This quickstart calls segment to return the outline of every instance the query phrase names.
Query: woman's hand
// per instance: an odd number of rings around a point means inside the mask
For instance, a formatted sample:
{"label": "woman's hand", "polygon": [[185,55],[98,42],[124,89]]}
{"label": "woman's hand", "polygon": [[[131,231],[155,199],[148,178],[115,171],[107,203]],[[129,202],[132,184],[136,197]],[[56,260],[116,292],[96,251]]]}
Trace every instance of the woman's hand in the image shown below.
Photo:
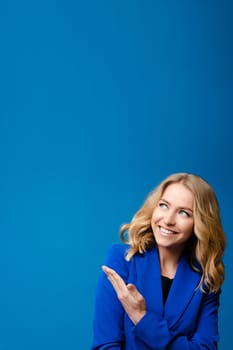
{"label": "woman's hand", "polygon": [[102,266],[102,270],[104,271],[116,292],[118,298],[129,317],[135,325],[140,321],[140,320],[146,313],[146,303],[144,298],[133,284],[128,284],[126,285],[124,281],[119,275],[116,271],[106,266]]}

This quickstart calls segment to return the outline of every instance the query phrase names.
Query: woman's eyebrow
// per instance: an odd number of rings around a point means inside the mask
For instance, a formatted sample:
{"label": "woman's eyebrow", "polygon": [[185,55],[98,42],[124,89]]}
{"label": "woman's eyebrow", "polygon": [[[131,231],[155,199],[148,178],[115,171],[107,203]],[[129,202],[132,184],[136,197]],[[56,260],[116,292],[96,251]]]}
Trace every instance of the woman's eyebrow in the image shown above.
{"label": "woman's eyebrow", "polygon": [[163,201],[169,204],[170,204],[168,201],[163,198],[161,198],[160,201]]}
{"label": "woman's eyebrow", "polygon": [[187,207],[179,207],[179,209],[186,210],[187,210],[193,213],[193,210]]}

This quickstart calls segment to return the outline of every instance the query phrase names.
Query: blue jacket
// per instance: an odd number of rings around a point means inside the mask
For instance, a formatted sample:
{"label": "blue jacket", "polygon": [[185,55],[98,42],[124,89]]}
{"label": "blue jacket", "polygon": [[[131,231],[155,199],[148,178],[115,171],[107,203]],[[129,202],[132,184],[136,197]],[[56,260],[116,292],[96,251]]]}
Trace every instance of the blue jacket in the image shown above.
{"label": "blue jacket", "polygon": [[133,283],[146,300],[147,314],[134,326],[121,305],[111,284],[102,271],[97,287],[93,327],[94,334],[91,350],[100,349],[123,350],[208,350],[216,350],[218,339],[218,313],[220,292],[216,293],[202,293],[198,285],[200,281],[201,275],[192,269],[185,256],[181,257],[166,303],[163,305],[159,258],[157,248],[152,249],[142,254],[136,254],[128,263],[124,257],[128,246],[124,244],[118,244],[111,247],[105,264],[118,272],[126,283]]}

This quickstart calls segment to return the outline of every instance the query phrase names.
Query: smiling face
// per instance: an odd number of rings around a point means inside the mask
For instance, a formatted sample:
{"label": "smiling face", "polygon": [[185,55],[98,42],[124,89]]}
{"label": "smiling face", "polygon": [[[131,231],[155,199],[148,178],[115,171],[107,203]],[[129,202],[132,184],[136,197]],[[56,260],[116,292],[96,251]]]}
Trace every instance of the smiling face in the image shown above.
{"label": "smiling face", "polygon": [[162,249],[168,249],[176,254],[181,254],[187,242],[193,233],[194,223],[193,211],[194,203],[194,194],[181,183],[175,183],[168,186],[163,193],[161,198],[158,203],[153,212],[151,221],[151,225],[156,242],[159,250]]}

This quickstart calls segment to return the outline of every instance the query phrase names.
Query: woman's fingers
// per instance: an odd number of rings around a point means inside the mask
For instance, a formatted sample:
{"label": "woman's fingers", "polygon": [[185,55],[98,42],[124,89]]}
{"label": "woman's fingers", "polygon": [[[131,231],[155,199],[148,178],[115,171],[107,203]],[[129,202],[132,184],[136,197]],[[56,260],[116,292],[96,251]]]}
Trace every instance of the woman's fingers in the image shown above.
{"label": "woman's fingers", "polygon": [[101,269],[104,271],[116,292],[117,296],[125,310],[128,315],[134,324],[135,324],[145,315],[146,311],[146,305],[144,297],[142,296],[134,285],[130,283],[126,285],[124,281],[116,271],[104,265]]}
{"label": "woman's fingers", "polygon": [[127,286],[124,281],[116,271],[104,265],[102,267],[103,270],[106,274],[108,278],[114,285],[118,290],[122,290],[130,292],[131,295],[136,297],[140,294],[135,286],[131,283],[130,282]]}
{"label": "woman's fingers", "polygon": [[[132,284],[128,284],[127,287],[128,290],[131,296],[134,300],[134,301],[136,304],[145,305],[145,300],[141,293],[137,290],[136,286]],[[145,307],[146,309],[146,306]]]}
{"label": "woman's fingers", "polygon": [[139,301],[143,298],[142,296],[134,285],[130,283],[127,286],[124,281],[119,275],[116,271],[104,265],[102,268],[105,273],[112,284],[119,298],[119,299],[124,298],[130,298],[130,297],[138,301]]}
{"label": "woman's fingers", "polygon": [[127,288],[133,298],[134,297],[136,299],[138,299],[139,295],[140,297],[141,295],[138,291],[136,287],[132,284],[131,283],[127,285]]}
{"label": "woman's fingers", "polygon": [[106,266],[102,266],[102,269],[106,274],[108,278],[112,284],[115,290],[119,297],[128,293],[128,290],[124,281],[114,270]]}

